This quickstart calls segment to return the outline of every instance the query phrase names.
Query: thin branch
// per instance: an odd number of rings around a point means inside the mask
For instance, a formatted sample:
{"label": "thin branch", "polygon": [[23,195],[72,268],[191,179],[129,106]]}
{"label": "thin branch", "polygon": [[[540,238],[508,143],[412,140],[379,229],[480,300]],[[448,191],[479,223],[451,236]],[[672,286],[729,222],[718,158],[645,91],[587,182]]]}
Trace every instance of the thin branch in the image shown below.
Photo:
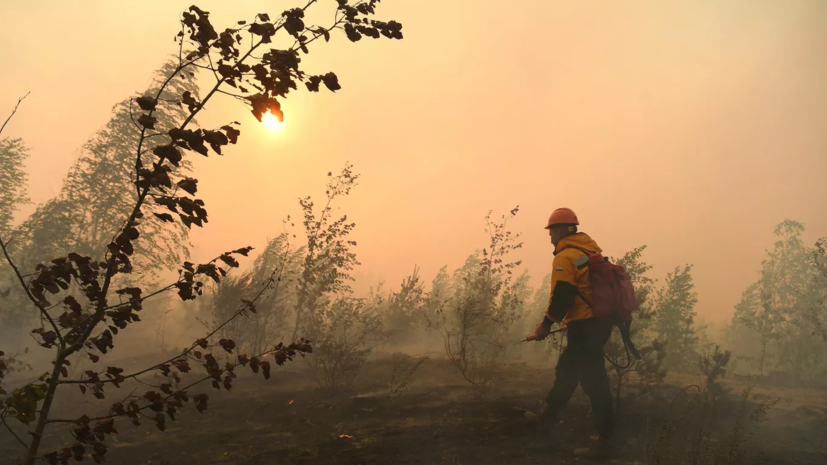
{"label": "thin branch", "polygon": [[105,307],[104,310],[109,310],[131,305],[134,302],[143,302],[148,299],[155,296],[168,291],[175,287],[177,283],[171,284],[163,288],[153,292],[136,300],[124,302],[118,304]]}
{"label": "thin branch", "polygon": [[210,68],[208,68],[212,71],[217,82],[221,82],[221,78],[219,78],[218,74],[215,69],[215,67],[211,58],[211,53],[206,53],[207,57],[210,64]]}
{"label": "thin branch", "polygon": [[158,133],[151,134],[149,135],[145,135],[145,137],[143,138],[147,139],[155,137],[164,136],[169,137],[168,133],[160,132]]}
{"label": "thin branch", "polygon": [[181,29],[178,42],[179,42],[179,65],[180,67],[183,63],[183,46],[185,38],[185,27],[182,21],[181,25]]}
{"label": "thin branch", "polygon": [[27,94],[22,97],[20,97],[12,112],[4,123],[2,127],[0,127],[0,134],[3,134],[2,133],[5,128],[7,124],[12,118],[15,114],[20,104],[30,93],[31,92],[27,92]]}
{"label": "thin branch", "polygon": [[[216,379],[211,375],[207,375],[178,390],[179,391],[185,391],[203,382],[212,379]],[[104,416],[91,418],[87,421],[97,421],[126,416],[121,414],[112,414]],[[78,419],[51,419],[46,421],[49,423],[74,423],[78,421]],[[265,352],[263,352],[248,359],[265,357],[274,351],[276,348],[272,348]],[[239,361],[225,368],[221,371],[223,373],[242,365]],[[138,412],[151,407],[154,404],[148,404],[139,408]],[[175,394],[167,395],[163,400],[164,401],[173,398]]]}
{"label": "thin branch", "polygon": [[[191,347],[182,353],[162,362],[137,372],[121,376],[125,379],[137,379],[137,377],[160,367],[187,356],[199,346],[197,340]],[[223,328],[249,309],[249,304],[243,303],[236,312],[220,325],[212,330],[209,334],[201,339],[209,339]],[[269,289],[274,280],[272,279],[276,272],[275,269],[270,277],[251,301],[253,303],[257,302],[264,292]],[[88,379],[83,379],[79,380],[61,380],[58,384],[87,384],[92,382]],[[114,379],[105,379],[99,381],[102,383],[113,383]],[[160,290],[154,294],[160,293]]]}
{"label": "thin branch", "polygon": [[240,100],[247,100],[246,97],[221,90],[218,90],[218,92],[232,97],[236,98]]}
{"label": "thin branch", "polygon": [[11,434],[24,448],[28,450],[29,445],[24,442],[13,430],[6,422],[5,419],[5,415],[0,415],[0,423],[2,423],[8,430]]}

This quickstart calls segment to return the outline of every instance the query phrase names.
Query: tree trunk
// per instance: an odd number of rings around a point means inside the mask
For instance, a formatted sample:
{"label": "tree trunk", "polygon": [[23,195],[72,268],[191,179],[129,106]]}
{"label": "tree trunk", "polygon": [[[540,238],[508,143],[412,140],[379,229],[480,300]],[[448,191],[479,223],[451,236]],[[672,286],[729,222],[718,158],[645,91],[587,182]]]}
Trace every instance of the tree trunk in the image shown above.
{"label": "tree trunk", "polygon": [[49,382],[48,389],[39,413],[35,431],[29,433],[32,437],[32,441],[29,446],[25,464],[28,465],[34,465],[38,457],[40,445],[41,441],[48,417],[58,384],[61,368],[65,359],[63,352],[65,348],[61,345],[58,350],[58,354],[54,362],[54,367]]}

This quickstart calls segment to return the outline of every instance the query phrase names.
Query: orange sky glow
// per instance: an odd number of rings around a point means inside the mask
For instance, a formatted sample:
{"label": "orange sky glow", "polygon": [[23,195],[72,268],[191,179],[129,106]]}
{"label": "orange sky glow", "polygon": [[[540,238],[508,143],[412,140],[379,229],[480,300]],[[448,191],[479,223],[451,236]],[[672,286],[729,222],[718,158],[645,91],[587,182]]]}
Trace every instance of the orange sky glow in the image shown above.
{"label": "orange sky glow", "polygon": [[[361,176],[358,188],[338,206],[356,223],[359,292],[381,279],[394,288],[417,264],[427,281],[444,265],[456,269],[470,253],[485,246],[484,217],[489,208],[500,216],[519,204],[520,212],[511,225],[526,243],[517,255],[537,283],[551,270],[552,249],[543,226],[552,209],[565,205],[577,211],[583,227],[613,257],[645,243],[656,278],[678,265],[693,263],[701,317],[712,322],[726,322],[745,287],[755,279],[776,224],[789,217],[807,226],[806,243],[827,235],[827,83],[827,2],[819,0],[645,1],[630,2],[513,0],[506,2],[471,0],[384,0],[377,15],[402,22],[405,40],[348,42],[343,34],[311,50],[303,60],[309,72],[337,72],[343,90],[316,94],[297,92],[284,102],[285,122],[275,129],[260,123],[238,102],[228,98],[210,103],[200,122],[208,127],[236,120],[241,122],[241,141],[222,157],[194,158],[200,197],[206,201],[211,221],[192,235],[196,261],[242,245],[263,246],[267,238],[279,234],[286,216],[300,217],[299,196],[323,197],[327,171],[337,172],[348,160]],[[113,104],[148,86],[152,73],[175,49],[179,14],[194,1],[88,2],[1,2],[0,10],[0,114],[7,115],[20,95],[32,92],[3,136],[22,137],[32,150],[28,164],[30,198],[39,203],[55,195],[80,146],[110,118]],[[294,2],[208,0],[196,2],[220,29],[264,11],[276,15]]]}

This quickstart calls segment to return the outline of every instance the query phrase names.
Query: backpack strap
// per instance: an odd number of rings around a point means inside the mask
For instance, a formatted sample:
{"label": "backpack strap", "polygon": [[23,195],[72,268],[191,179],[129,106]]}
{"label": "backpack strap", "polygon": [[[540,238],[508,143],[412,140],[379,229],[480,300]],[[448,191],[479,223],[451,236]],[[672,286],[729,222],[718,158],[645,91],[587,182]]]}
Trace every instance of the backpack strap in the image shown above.
{"label": "backpack strap", "polygon": [[[622,339],[628,355],[629,351],[638,361],[642,358],[631,339],[630,332],[631,323],[623,323],[617,310],[614,310],[615,324],[619,328]],[[592,254],[584,249],[572,246],[571,248],[578,250],[585,254],[584,257],[587,259],[582,267],[588,266],[588,259]],[[579,290],[579,287],[576,287],[576,293],[593,311],[593,307],[592,305]],[[581,268],[579,264],[577,268]]]}
{"label": "backpack strap", "polygon": [[[581,251],[584,255],[584,256],[574,261],[575,267],[576,265],[579,270],[587,266],[589,262],[588,258],[592,254],[584,249],[578,247],[570,246],[570,248]],[[587,305],[592,310],[592,305],[579,290],[579,286],[575,285],[576,295],[580,297]],[[584,258],[586,259],[582,264],[577,263]]]}

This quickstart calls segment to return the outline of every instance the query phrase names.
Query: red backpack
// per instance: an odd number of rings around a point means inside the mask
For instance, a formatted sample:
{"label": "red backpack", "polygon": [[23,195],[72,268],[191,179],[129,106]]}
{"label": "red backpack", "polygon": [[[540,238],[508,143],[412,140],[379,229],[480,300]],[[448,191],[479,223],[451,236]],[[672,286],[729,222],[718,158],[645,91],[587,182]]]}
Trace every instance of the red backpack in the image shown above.
{"label": "red backpack", "polygon": [[[599,253],[590,253],[585,250],[577,248],[589,258],[585,264],[579,266],[589,266],[590,286],[592,290],[592,298],[591,302],[578,292],[579,296],[589,305],[595,318],[611,321],[619,327],[621,335],[627,350],[639,360],[641,356],[632,342],[630,336],[630,327],[633,317],[633,312],[638,311],[638,305],[630,276],[622,266],[611,263]],[[577,261],[582,261],[584,257]]]}

